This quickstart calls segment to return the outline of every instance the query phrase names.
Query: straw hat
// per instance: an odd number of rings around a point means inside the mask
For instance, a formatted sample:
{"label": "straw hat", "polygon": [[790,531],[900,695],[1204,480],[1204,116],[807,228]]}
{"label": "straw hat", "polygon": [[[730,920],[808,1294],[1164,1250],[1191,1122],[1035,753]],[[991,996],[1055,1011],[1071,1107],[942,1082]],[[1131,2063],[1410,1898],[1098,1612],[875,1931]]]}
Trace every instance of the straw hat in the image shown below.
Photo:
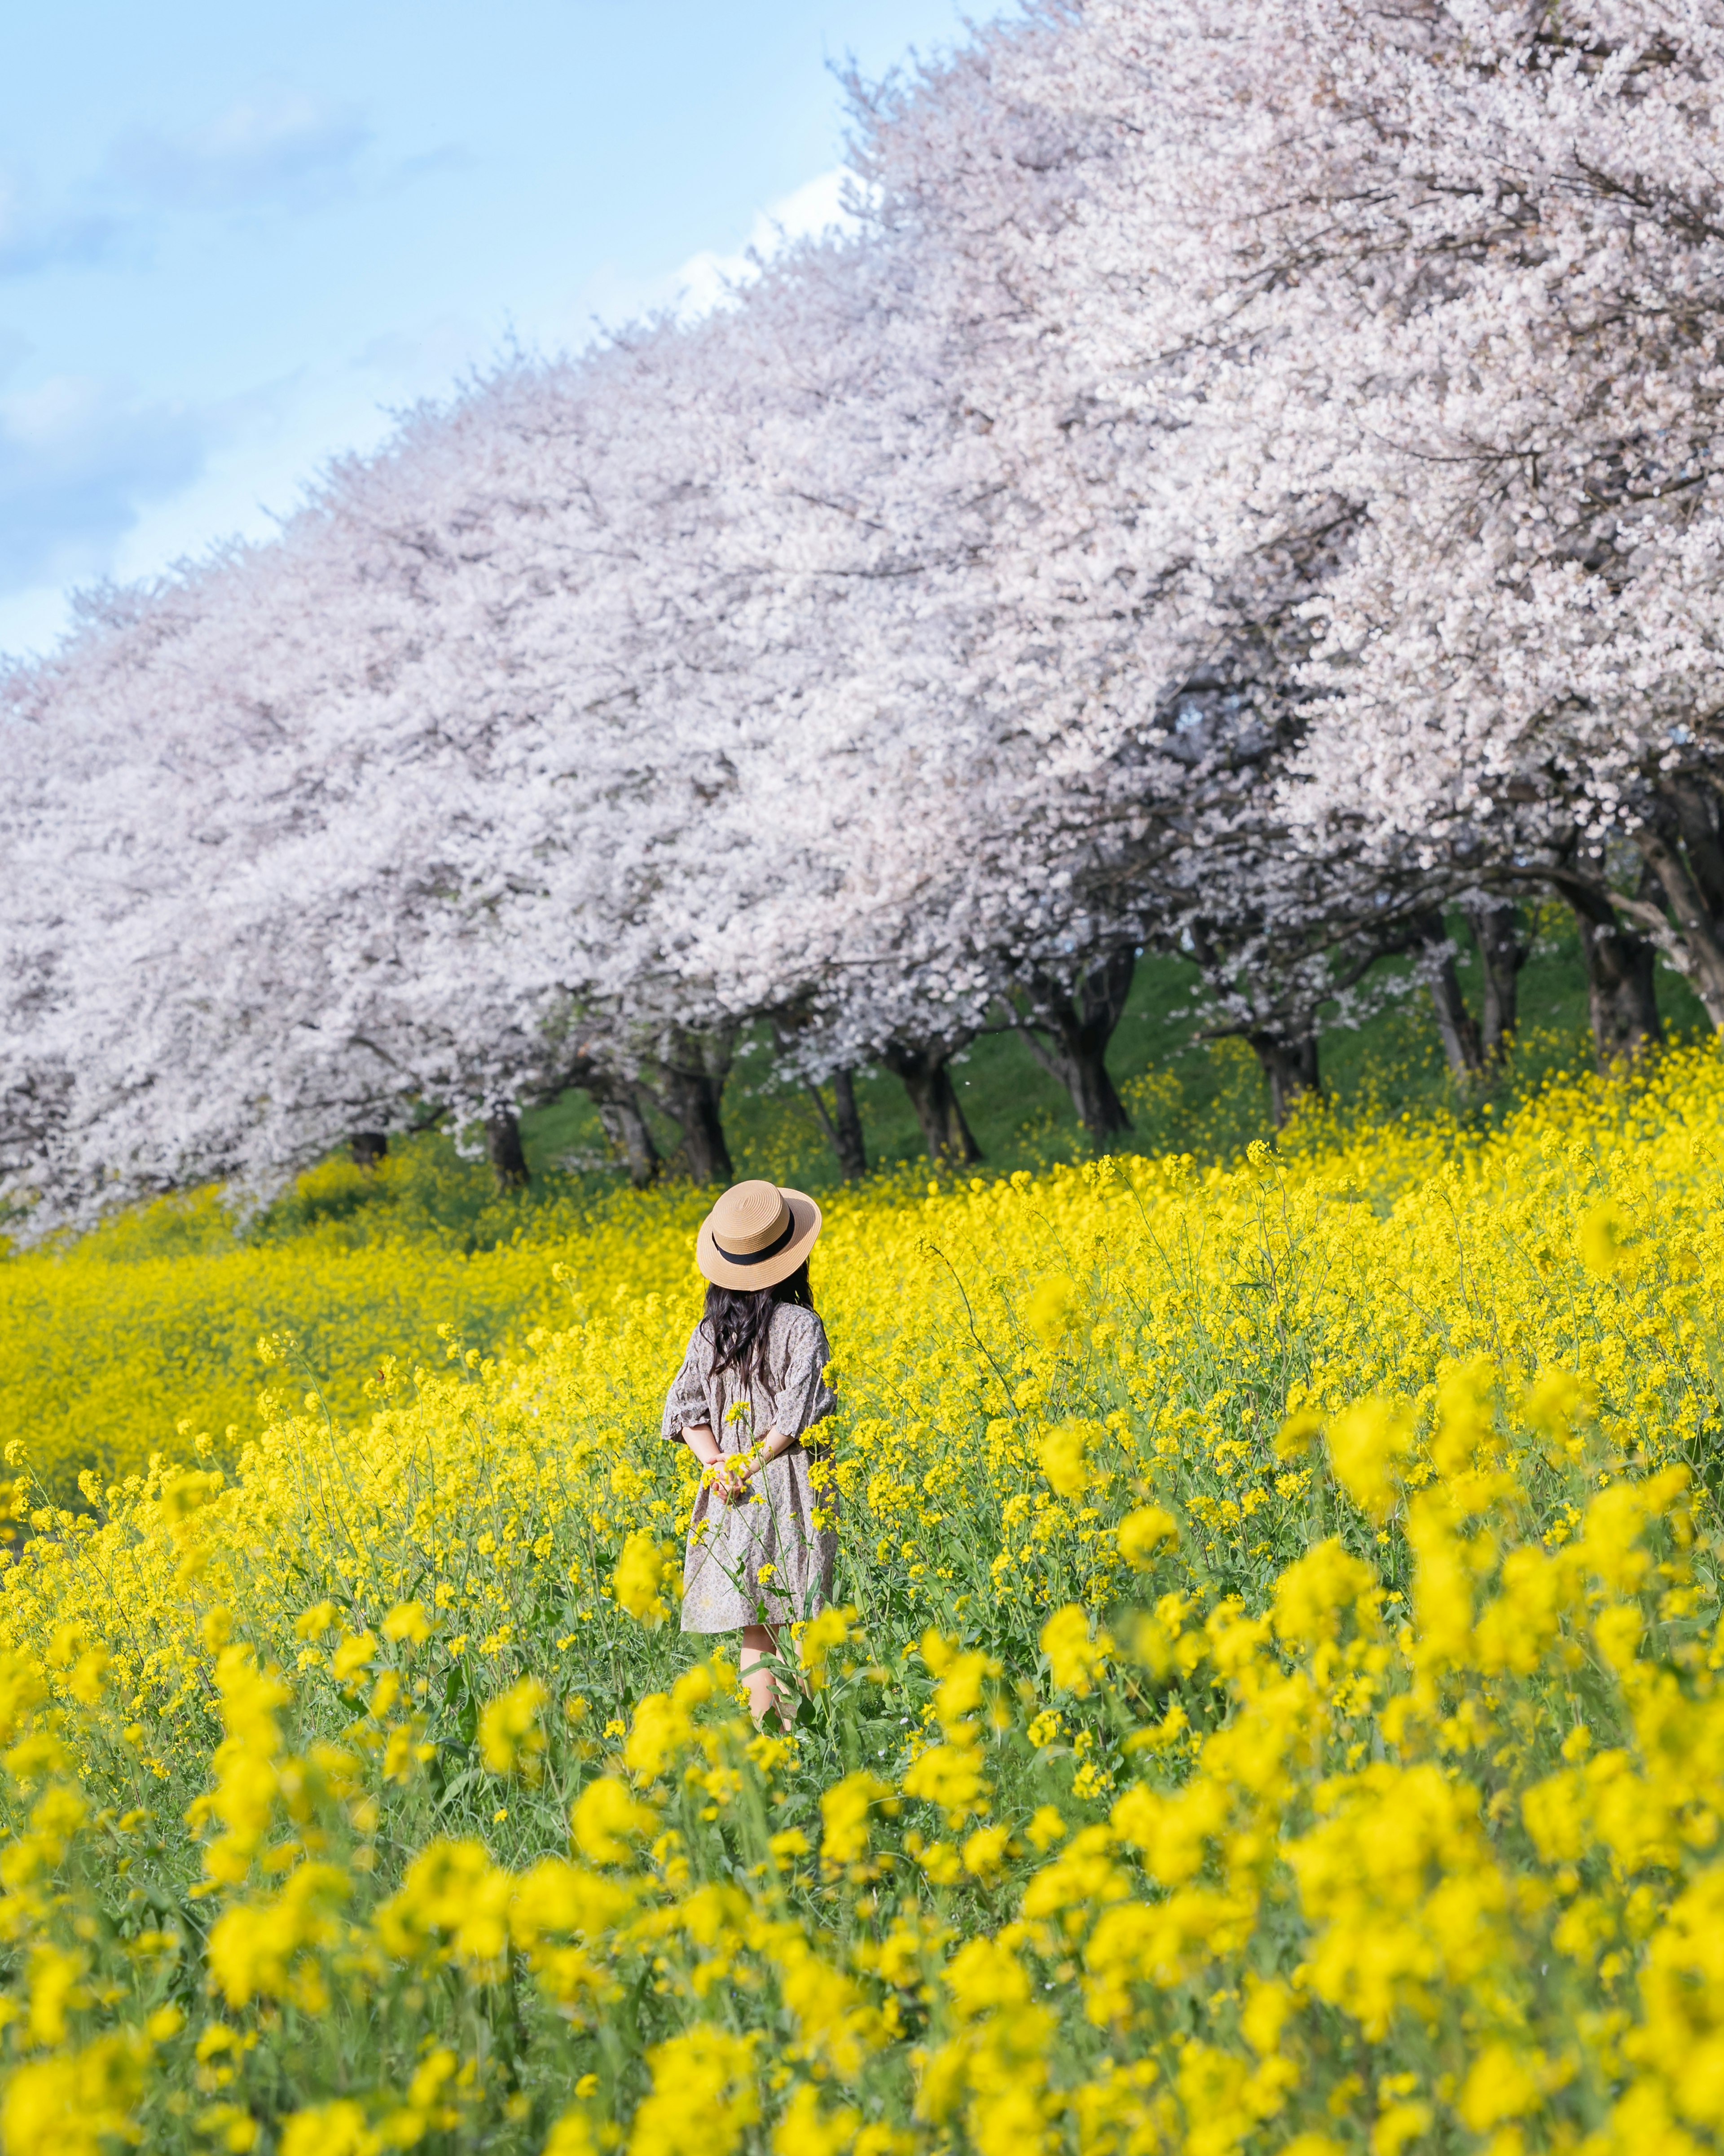
{"label": "straw hat", "polygon": [[696,1248],[696,1265],[707,1280],[730,1289],[767,1288],[789,1277],[803,1263],[821,1229],[822,1218],[819,1206],[808,1195],[759,1179],[735,1184],[720,1197],[700,1229]]}

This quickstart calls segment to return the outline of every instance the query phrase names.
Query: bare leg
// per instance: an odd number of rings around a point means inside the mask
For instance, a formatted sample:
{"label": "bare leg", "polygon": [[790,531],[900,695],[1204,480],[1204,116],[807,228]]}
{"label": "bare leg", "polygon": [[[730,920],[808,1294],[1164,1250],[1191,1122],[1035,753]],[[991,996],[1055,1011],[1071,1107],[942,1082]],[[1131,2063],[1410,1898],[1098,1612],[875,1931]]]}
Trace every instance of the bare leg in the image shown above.
{"label": "bare leg", "polygon": [[776,1710],[787,1725],[794,1717],[794,1705],[786,1699],[772,1668],[762,1658],[777,1653],[777,1628],[762,1625],[746,1626],[742,1631],[739,1661],[741,1680],[748,1693],[751,1713],[757,1727],[762,1725],[767,1712]]}

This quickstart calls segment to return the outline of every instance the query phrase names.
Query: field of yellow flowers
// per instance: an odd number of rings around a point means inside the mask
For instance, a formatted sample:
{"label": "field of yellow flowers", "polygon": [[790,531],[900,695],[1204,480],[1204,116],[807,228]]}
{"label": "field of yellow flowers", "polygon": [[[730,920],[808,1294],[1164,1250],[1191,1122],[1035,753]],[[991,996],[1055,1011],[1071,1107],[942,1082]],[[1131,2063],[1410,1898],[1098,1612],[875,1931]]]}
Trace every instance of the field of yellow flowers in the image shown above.
{"label": "field of yellow flowers", "polygon": [[[448,1322],[490,1350],[518,1343],[526,1330],[567,1307],[551,1265],[583,1229],[578,1192],[552,1186],[526,1205],[496,1199],[487,1169],[465,1170],[446,1146],[423,1158],[405,1152],[370,1174],[337,1159],[300,1178],[281,1222],[239,1224],[218,1191],[197,1191],[119,1216],[75,1242],[8,1253],[0,1261],[0,1440],[28,1432],[33,1466],[57,1497],[74,1498],[79,1470],[95,1464],[110,1481],[207,1433],[226,1466],[259,1426],[255,1399],[267,1373],[256,1350],[260,1333],[290,1330],[332,1413],[346,1419],[366,1409],[365,1383],[387,1353],[438,1357],[437,1324]],[[436,1181],[456,1184],[456,1218],[445,1223],[423,1199]]]}
{"label": "field of yellow flowers", "polygon": [[22,1544],[0,1583],[0,2134],[8,2156],[108,2151],[834,2156],[1491,2151],[1690,2152],[1724,2143],[1724,1526],[1716,1505],[1724,1329],[1724,1064],[1708,1049],[1672,1055],[1638,1081],[1554,1085],[1485,1138],[1438,1120],[1304,1135],[1229,1166],[1128,1159],[987,1183],[876,1186],[832,1205],[814,1275],[844,1402],[826,1495],[842,1522],[841,1606],[785,1643],[806,1695],[792,1730],[756,1735],[725,1655],[678,1632],[675,1595],[695,1463],[658,1437],[659,1405],[697,1310],[690,1194],[623,1201],[567,1245],[541,1326],[493,1358],[451,1327],[432,1367],[378,1359],[363,1412],[331,1414],[287,1332],[275,1336],[267,1429],[229,1473],[200,1430],[136,1474],[86,1473],[81,1509],[51,1502],[21,1441],[7,1461]]}

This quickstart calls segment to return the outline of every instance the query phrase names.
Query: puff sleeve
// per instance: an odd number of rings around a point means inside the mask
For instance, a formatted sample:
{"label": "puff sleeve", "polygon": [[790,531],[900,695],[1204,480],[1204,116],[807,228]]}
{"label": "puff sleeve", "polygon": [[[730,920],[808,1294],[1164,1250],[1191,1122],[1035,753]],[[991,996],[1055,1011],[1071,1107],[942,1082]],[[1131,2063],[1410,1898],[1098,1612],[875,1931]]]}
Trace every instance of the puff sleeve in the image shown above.
{"label": "puff sleeve", "polygon": [[660,1434],[665,1440],[680,1440],[685,1426],[709,1423],[712,1415],[706,1393],[705,1362],[700,1352],[701,1342],[699,1327],[691,1337],[681,1366],[668,1392],[663,1417]]}
{"label": "puff sleeve", "polygon": [[813,1312],[798,1312],[798,1321],[788,1339],[785,1373],[777,1388],[772,1426],[787,1437],[799,1439],[834,1411],[839,1403],[824,1375],[831,1353],[824,1327]]}

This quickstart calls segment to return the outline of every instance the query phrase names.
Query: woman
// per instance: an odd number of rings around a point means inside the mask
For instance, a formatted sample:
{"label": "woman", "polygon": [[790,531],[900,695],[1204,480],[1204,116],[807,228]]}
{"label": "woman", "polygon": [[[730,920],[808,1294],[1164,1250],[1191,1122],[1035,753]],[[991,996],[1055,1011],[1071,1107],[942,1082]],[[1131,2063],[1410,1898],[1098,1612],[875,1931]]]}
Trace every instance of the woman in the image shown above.
{"label": "woman", "polygon": [[775,1708],[788,1723],[796,1702],[775,1679],[771,1663],[782,1624],[813,1615],[830,1598],[838,1540],[830,1522],[834,1493],[814,1489],[809,1470],[823,1455],[806,1445],[807,1434],[837,1406],[824,1374],[830,1351],[808,1287],[808,1257],[822,1225],[819,1207],[804,1194],[752,1180],[724,1192],[699,1230],[695,1262],[708,1282],[705,1311],[666,1401],[663,1433],[687,1443],[705,1471],[690,1527],[681,1629],[700,1635],[741,1630],[740,1666],[757,1724]]}

